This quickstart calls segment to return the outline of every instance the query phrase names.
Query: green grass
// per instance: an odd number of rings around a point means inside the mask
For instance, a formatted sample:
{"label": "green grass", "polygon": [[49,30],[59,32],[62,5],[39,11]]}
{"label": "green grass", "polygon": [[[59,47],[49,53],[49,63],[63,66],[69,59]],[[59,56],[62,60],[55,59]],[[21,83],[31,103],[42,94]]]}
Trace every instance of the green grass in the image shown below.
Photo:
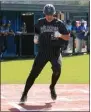
{"label": "green grass", "polygon": [[[89,57],[88,55],[85,55],[81,56],[67,57],[63,58],[62,65],[62,73],[60,78],[58,82],[58,83],[69,84],[88,84],[89,82]],[[25,83],[26,79],[27,78],[30,71],[32,67],[33,61],[34,60],[18,60],[20,61],[15,61],[1,62],[1,83],[14,84],[20,84]],[[51,69],[51,65],[52,64],[48,63],[47,64],[45,67],[42,71],[39,77],[37,78],[35,83],[50,83],[51,79],[52,70]]]}

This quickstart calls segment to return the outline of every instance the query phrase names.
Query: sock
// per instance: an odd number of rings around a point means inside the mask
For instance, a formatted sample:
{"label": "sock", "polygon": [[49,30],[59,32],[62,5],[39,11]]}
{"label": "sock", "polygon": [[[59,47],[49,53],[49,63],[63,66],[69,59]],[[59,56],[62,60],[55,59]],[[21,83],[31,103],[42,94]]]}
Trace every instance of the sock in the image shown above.
{"label": "sock", "polygon": [[53,89],[54,89],[55,86],[59,78],[61,73],[60,72],[56,72],[52,74],[52,78],[50,88]]}

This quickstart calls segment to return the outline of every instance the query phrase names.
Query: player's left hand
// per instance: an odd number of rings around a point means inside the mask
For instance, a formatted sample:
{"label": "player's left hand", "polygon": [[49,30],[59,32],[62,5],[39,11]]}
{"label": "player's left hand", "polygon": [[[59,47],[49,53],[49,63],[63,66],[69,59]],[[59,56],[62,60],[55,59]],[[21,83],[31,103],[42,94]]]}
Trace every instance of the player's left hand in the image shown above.
{"label": "player's left hand", "polygon": [[58,38],[62,35],[57,31],[55,32],[54,33],[54,37]]}
{"label": "player's left hand", "polygon": [[54,33],[54,37],[56,38],[60,38],[67,41],[70,39],[70,34],[64,35],[63,35],[57,31]]}

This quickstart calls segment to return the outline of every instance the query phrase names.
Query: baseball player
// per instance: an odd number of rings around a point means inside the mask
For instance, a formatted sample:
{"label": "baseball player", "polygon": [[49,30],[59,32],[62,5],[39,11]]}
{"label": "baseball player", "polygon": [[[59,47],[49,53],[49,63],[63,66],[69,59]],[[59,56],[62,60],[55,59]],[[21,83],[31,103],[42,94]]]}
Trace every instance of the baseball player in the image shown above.
{"label": "baseball player", "polygon": [[37,55],[35,59],[33,64],[32,69],[27,79],[24,90],[22,96],[20,100],[20,103],[24,103],[27,99],[27,96],[28,92],[34,83],[35,79],[37,78],[48,61],[50,61],[50,62],[52,66],[52,72],[53,70],[52,77],[50,87],[49,86],[51,97],[54,100],[56,100],[57,96],[55,89],[55,86],[60,76],[61,72],[61,63],[60,48],[65,42],[69,40],[69,34],[64,24],[59,20],[54,17],[55,12],[56,14],[55,7],[51,4],[46,4],[44,7],[43,12],[45,15],[45,17],[38,20],[37,24],[35,26],[35,30],[34,43],[39,44],[39,50]]}

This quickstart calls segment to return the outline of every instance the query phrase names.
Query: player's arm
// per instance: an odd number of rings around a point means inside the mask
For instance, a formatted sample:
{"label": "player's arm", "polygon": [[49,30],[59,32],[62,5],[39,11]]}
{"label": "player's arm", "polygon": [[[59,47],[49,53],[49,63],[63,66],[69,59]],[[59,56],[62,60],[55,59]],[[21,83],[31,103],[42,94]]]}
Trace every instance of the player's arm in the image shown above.
{"label": "player's arm", "polygon": [[59,28],[59,32],[55,32],[55,36],[58,38],[60,38],[66,41],[68,41],[70,39],[70,35],[67,29],[66,30],[66,26],[62,23],[60,23]]}
{"label": "player's arm", "polygon": [[36,25],[35,23],[34,29],[35,29],[34,42],[36,44],[40,43],[39,42],[39,38],[40,30],[39,19]]}
{"label": "player's arm", "polygon": [[58,37],[64,40],[68,41],[70,37],[70,34],[65,34],[67,35],[62,34]]}

